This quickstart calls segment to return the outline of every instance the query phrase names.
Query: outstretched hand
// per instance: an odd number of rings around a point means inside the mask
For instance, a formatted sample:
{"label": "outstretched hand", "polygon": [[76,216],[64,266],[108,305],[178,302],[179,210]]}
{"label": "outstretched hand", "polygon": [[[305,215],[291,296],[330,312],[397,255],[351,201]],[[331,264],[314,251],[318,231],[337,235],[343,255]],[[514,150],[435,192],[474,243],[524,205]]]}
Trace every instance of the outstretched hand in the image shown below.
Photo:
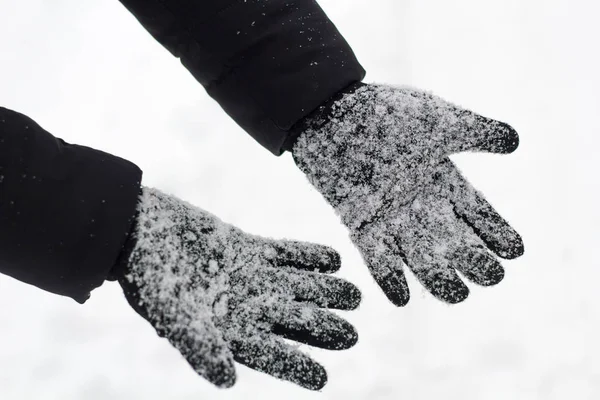
{"label": "outstretched hand", "polygon": [[307,118],[292,151],[295,162],[336,211],[350,231],[351,238],[360,251],[373,276],[389,299],[398,306],[406,305],[410,297],[402,266],[407,265],[425,287],[438,299],[451,303],[460,302],[468,296],[468,289],[456,274],[457,269],[470,280],[481,285],[494,285],[505,276],[502,267],[488,249],[503,258],[514,258],[523,254],[523,245],[520,237],[463,177],[447,157],[457,152],[476,151],[504,154],[513,152],[518,147],[518,135],[509,125],[480,116],[421,90],[383,85],[364,85],[348,93]]}
{"label": "outstretched hand", "polygon": [[247,234],[200,209],[157,190],[144,188],[140,200],[133,242],[118,279],[131,306],[180,352],[197,373],[219,387],[231,387],[236,379],[234,360],[251,368],[314,390],[322,388],[328,379],[324,368],[292,345],[285,342],[284,338],[322,348],[336,350],[349,348],[357,342],[357,333],[350,324],[326,309],[352,310],[360,303],[360,292],[353,284],[327,274],[340,268],[340,256],[330,248],[308,243],[268,239]]}

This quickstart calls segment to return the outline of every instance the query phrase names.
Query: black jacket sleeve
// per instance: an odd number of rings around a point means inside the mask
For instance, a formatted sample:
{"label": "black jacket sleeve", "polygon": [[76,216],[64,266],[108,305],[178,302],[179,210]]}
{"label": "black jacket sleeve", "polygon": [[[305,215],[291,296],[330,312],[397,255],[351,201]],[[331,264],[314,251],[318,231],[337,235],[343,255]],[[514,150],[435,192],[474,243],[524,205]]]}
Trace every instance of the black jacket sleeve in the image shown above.
{"label": "black jacket sleeve", "polygon": [[294,125],[337,93],[351,84],[363,79],[365,72],[347,43],[315,0],[120,0],[134,15],[155,39],[181,60],[183,64],[232,118],[261,144],[276,155],[282,154],[282,146]]}
{"label": "black jacket sleeve", "polygon": [[102,284],[116,261],[130,229],[140,189],[141,171],[137,166],[125,160],[97,150],[67,143],[53,136],[25,115],[0,107],[0,272],[48,291],[71,297],[82,304],[89,296],[90,291]]}

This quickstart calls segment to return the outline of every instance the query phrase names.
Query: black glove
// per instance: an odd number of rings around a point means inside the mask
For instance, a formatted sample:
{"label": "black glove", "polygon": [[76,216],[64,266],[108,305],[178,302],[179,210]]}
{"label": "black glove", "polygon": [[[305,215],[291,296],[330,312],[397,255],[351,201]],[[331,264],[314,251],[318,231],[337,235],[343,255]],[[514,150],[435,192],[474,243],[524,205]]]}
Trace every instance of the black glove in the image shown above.
{"label": "black glove", "polygon": [[518,147],[518,135],[511,127],[460,108],[423,91],[379,85],[358,85],[312,114],[299,127],[300,134],[292,150],[295,162],[338,213],[364,258],[372,274],[387,296],[395,304],[402,307],[409,301],[409,293],[402,267],[404,261],[428,290],[439,299],[452,303],[460,302],[468,296],[468,290],[454,270],[458,270],[477,284],[490,285],[500,282],[504,273],[498,261],[487,251],[486,247],[503,258],[515,258],[523,253],[523,245],[520,237],[464,179],[446,156],[465,151],[481,151],[504,154],[512,152]]}
{"label": "black glove", "polygon": [[324,274],[336,271],[340,266],[340,256],[330,248],[314,244],[288,241],[278,241],[249,235],[202,210],[155,189],[143,188],[133,233],[116,274],[128,301],[139,314],[151,323],[160,336],[166,337],[181,353],[198,374],[220,387],[231,387],[235,382],[234,360],[251,368],[314,390],[322,388],[328,379],[323,367],[282,339],[286,338],[322,348],[337,350],[349,348],[357,342],[357,333],[349,323],[323,308],[354,310],[360,302],[360,291],[349,282]]}

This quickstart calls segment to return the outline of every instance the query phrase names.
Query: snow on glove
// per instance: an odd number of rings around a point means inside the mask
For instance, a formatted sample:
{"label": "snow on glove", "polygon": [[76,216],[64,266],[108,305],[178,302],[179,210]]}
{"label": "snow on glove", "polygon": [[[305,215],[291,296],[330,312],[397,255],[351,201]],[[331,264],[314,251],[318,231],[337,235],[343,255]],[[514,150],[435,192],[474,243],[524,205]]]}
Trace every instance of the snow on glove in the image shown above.
{"label": "snow on glove", "polygon": [[350,231],[351,238],[360,251],[371,273],[389,299],[398,306],[406,305],[410,296],[403,270],[404,262],[419,280],[435,297],[450,303],[460,302],[468,296],[468,289],[455,273],[457,269],[473,282],[483,285],[492,285],[499,282],[504,274],[502,267],[487,249],[504,258],[515,258],[523,253],[523,245],[520,237],[466,181],[446,156],[465,151],[480,151],[504,154],[513,152],[518,147],[518,135],[509,125],[480,116],[427,93],[416,89],[383,85],[363,85],[349,91],[310,115],[300,127],[302,131],[292,149],[294,160],[311,182],[334,208]]}
{"label": "snow on glove", "polygon": [[155,189],[143,188],[139,203],[137,220],[132,239],[121,271],[117,272],[118,279],[131,306],[181,353],[197,373],[219,387],[231,387],[235,382],[234,360],[251,368],[314,390],[322,388],[328,380],[324,368],[293,346],[285,342],[284,338],[327,349],[347,349],[357,342],[357,334],[351,324],[323,308],[354,310],[360,302],[360,291],[349,282],[324,274],[336,271],[340,266],[340,256],[330,248],[308,243],[267,239],[247,234],[200,209]]}

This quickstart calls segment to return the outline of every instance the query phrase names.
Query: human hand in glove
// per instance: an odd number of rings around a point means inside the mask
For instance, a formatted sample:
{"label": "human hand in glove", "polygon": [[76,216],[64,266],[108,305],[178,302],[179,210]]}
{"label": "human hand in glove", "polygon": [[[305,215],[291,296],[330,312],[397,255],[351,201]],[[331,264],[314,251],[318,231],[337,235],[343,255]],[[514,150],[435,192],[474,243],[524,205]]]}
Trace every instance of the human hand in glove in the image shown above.
{"label": "human hand in glove", "polygon": [[294,160],[311,182],[334,208],[350,231],[351,239],[360,251],[372,275],[389,299],[397,306],[404,306],[410,298],[402,264],[407,265],[423,285],[438,299],[451,303],[463,301],[468,295],[468,289],[457,274],[456,269],[470,280],[481,285],[494,285],[503,278],[504,272],[499,262],[488,250],[503,258],[516,258],[524,252],[521,238],[462,176],[447,156],[463,151],[479,151],[503,154],[512,153],[518,147],[518,135],[510,126],[478,115],[420,90],[382,85],[367,85],[359,84],[349,89],[337,99],[315,111],[297,127],[298,137],[292,149]]}
{"label": "human hand in glove", "polygon": [[135,226],[115,274],[130,305],[179,351],[197,373],[219,387],[231,387],[236,379],[234,360],[251,368],[314,390],[322,388],[328,379],[324,368],[292,345],[285,342],[284,338],[322,348],[335,350],[351,348],[357,342],[357,334],[351,324],[325,309],[352,310],[360,303],[360,291],[349,282],[326,274],[337,270],[340,266],[340,256],[330,248],[308,243],[267,239],[247,234],[200,209],[155,189],[143,188],[138,206]]}

